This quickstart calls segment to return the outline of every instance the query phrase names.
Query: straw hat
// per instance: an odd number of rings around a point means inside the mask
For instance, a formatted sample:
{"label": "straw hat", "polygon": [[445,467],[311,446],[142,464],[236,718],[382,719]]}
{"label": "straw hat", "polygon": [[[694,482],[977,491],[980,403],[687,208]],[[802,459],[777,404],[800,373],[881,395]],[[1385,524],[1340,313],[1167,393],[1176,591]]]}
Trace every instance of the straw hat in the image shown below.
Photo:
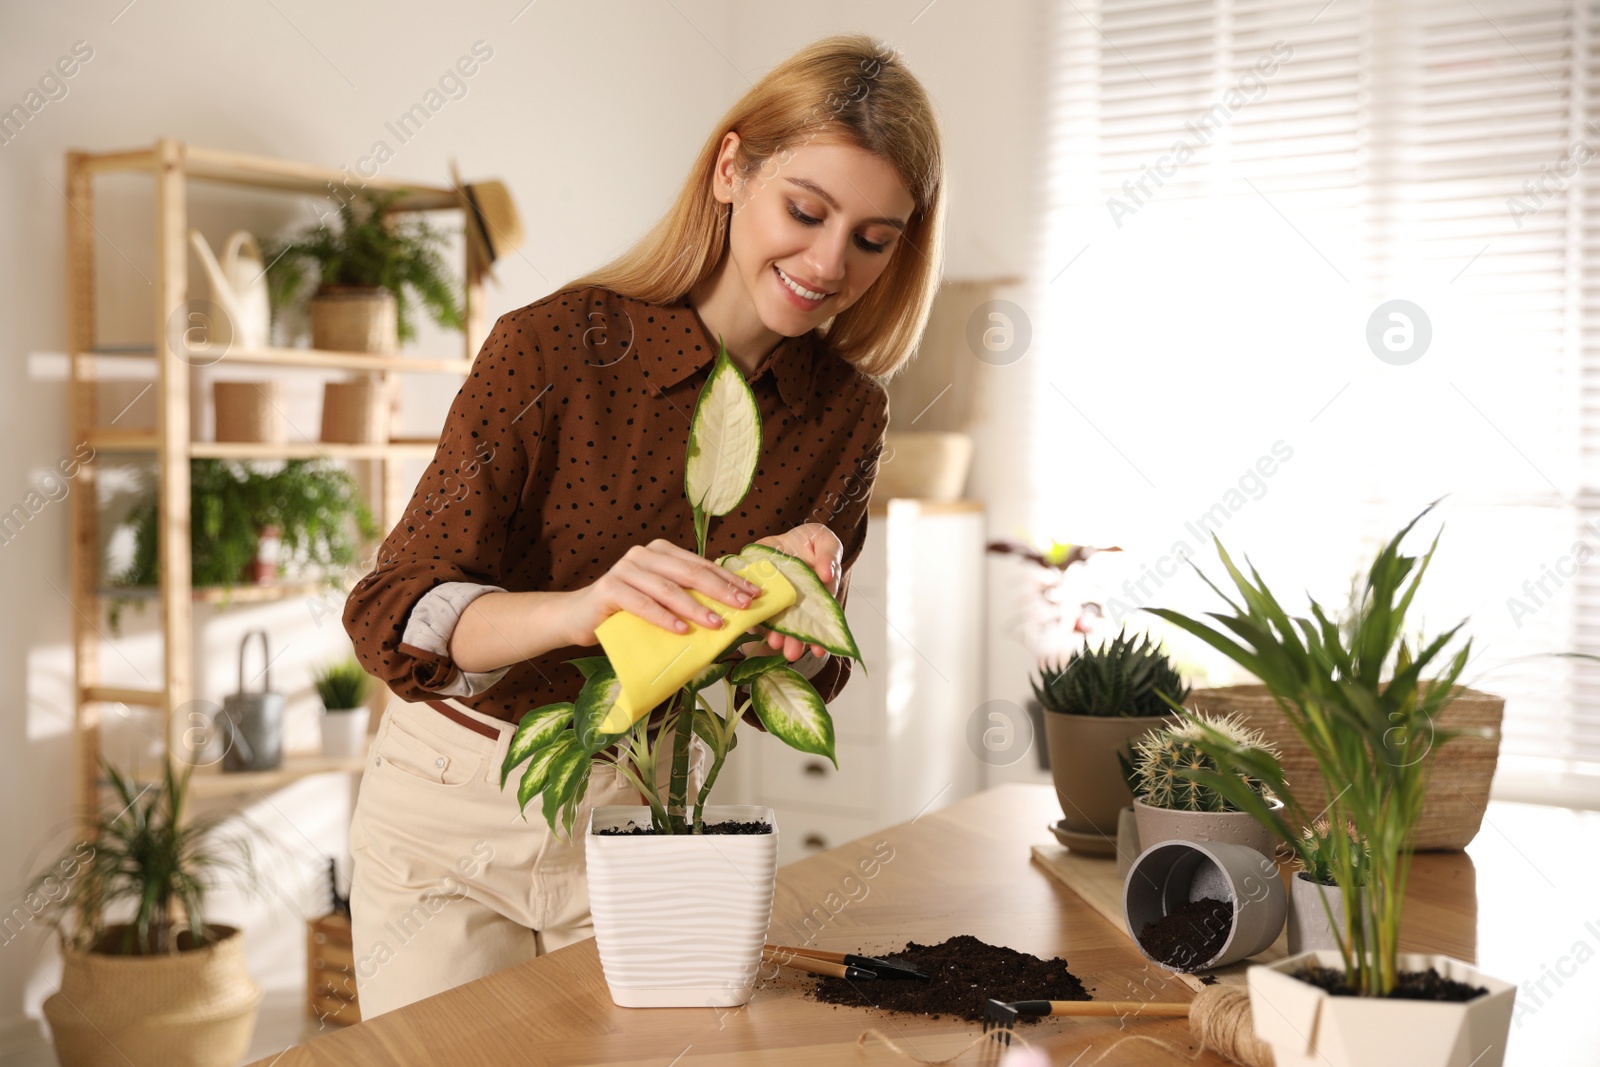
{"label": "straw hat", "polygon": [[466,241],[469,260],[480,275],[491,275],[494,261],[520,247],[525,238],[519,214],[508,190],[502,182],[494,180],[463,184],[453,157],[450,164],[452,183],[461,199],[466,221]]}

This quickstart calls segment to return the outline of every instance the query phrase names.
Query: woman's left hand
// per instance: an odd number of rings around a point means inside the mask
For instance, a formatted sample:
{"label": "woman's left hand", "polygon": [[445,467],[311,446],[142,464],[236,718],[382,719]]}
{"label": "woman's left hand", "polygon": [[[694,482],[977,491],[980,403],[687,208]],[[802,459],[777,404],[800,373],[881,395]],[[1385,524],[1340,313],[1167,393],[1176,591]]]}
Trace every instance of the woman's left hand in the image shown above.
{"label": "woman's left hand", "polygon": [[[787,532],[758,539],[755,543],[767,545],[801,559],[811,567],[832,595],[837,596],[841,579],[843,547],[838,537],[821,523],[806,523]],[[758,626],[751,631],[766,634],[767,644],[774,652],[781,652],[791,662],[797,661],[807,648],[805,642]],[[818,645],[809,645],[813,655],[821,659],[828,651]]]}

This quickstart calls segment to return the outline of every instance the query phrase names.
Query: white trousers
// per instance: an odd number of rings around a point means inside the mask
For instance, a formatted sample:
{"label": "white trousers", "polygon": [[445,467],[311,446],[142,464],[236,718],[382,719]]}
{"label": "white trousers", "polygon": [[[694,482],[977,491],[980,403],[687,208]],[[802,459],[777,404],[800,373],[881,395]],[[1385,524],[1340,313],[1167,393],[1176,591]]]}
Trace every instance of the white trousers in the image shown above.
{"label": "white trousers", "polygon": [[[480,735],[421,703],[396,703],[386,712],[368,756],[350,828],[352,935],[361,1018],[367,1019],[593,936],[583,843],[590,810],[600,805],[641,805],[644,801],[619,773],[597,769],[592,776],[568,842],[548,831],[539,797],[529,802],[525,819],[517,807],[516,788],[522,768],[515,769],[502,790],[498,779],[514,726],[449,699],[451,707],[498,730],[497,739]],[[705,749],[696,737],[690,787],[697,788]],[[661,782],[670,770],[670,735],[664,739]]]}

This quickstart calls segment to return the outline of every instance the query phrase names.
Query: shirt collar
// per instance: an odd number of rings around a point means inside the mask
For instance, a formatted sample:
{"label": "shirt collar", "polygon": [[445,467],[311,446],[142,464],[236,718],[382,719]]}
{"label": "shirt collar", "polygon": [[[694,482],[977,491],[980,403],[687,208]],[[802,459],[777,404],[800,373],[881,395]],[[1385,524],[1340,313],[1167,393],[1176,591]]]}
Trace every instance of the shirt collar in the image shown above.
{"label": "shirt collar", "polygon": [[[640,353],[650,380],[662,388],[677,384],[699,369],[709,369],[717,356],[718,344],[694,308],[688,293],[667,305],[655,305],[650,313],[669,327],[688,328],[693,333],[682,336],[680,329],[671,329],[671,335],[692,338],[692,343],[685,345],[681,356],[673,346],[662,345],[653,356]],[[783,337],[761,365],[751,384],[770,372],[775,376],[781,398],[796,417],[805,417],[812,393],[819,338],[814,329],[796,337]],[[694,343],[701,343],[701,351],[694,351]]]}

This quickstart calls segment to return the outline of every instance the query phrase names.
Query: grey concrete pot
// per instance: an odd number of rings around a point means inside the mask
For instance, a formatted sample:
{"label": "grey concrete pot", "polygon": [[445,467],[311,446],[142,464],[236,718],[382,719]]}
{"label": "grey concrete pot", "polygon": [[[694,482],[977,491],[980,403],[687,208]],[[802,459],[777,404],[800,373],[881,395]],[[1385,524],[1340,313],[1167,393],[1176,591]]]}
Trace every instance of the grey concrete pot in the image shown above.
{"label": "grey concrete pot", "polygon": [[1180,904],[1207,898],[1233,902],[1230,930],[1222,948],[1210,959],[1197,959],[1180,970],[1195,971],[1220,967],[1261,952],[1271,946],[1284,927],[1287,911],[1287,897],[1273,860],[1254,849],[1223,842],[1165,841],[1146,848],[1132,864],[1124,886],[1124,916],[1127,929],[1142,954],[1162,967],[1172,966],[1149,955],[1140,941],[1138,933]]}
{"label": "grey concrete pot", "polygon": [[[1323,885],[1307,878],[1303,872],[1295,872],[1290,885],[1287,936],[1287,948],[1290,955],[1326,949],[1338,949],[1346,928],[1342,890],[1336,885]],[[1318,895],[1320,890],[1332,911],[1334,922],[1331,926]]]}
{"label": "grey concrete pot", "polygon": [[[1220,841],[1243,846],[1268,856],[1275,855],[1278,839],[1273,832],[1247,812],[1194,812],[1160,808],[1135,798],[1133,805],[1136,814],[1140,844],[1145,849],[1164,841]],[[1282,802],[1274,800],[1274,810],[1282,810]]]}

